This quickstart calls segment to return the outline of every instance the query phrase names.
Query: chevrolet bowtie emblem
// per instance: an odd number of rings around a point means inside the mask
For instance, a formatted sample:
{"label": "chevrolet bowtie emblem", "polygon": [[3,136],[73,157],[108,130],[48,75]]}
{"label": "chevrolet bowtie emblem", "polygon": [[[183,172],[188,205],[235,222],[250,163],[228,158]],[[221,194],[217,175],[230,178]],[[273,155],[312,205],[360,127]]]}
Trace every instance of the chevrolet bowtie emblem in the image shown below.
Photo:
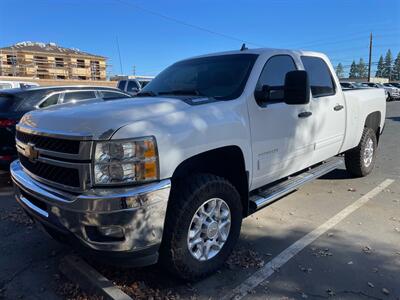
{"label": "chevrolet bowtie emblem", "polygon": [[35,149],[35,145],[31,143],[28,143],[25,148],[24,150],[25,154],[26,157],[30,159],[29,160],[33,161],[37,159],[39,154],[39,152]]}

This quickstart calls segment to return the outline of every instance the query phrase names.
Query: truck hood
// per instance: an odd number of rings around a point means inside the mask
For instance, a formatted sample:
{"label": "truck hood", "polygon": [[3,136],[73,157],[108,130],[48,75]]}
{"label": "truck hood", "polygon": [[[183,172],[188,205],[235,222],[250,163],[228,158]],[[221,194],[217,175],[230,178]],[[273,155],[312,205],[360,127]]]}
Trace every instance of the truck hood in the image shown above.
{"label": "truck hood", "polygon": [[74,135],[90,137],[95,140],[105,140],[111,138],[114,133],[120,128],[126,125],[139,121],[188,109],[191,106],[178,99],[154,97],[145,97],[143,98],[134,98],[92,103],[73,104],[59,105],[45,109],[37,110],[25,114],[18,125],[39,132],[48,132],[61,135]]}

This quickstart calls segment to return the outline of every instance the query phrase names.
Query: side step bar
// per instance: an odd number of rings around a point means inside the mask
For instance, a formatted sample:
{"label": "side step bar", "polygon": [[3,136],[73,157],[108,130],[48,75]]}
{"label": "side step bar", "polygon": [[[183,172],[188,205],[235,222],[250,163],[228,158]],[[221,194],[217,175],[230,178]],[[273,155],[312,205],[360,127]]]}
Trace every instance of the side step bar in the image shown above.
{"label": "side step bar", "polygon": [[343,165],[343,158],[335,157],[314,167],[312,167],[300,174],[290,178],[282,182],[280,182],[275,185],[269,185],[265,188],[261,188],[257,189],[255,193],[250,196],[250,208],[252,211],[256,211],[272,203],[282,197],[296,190],[305,184],[326,174],[339,167]]}

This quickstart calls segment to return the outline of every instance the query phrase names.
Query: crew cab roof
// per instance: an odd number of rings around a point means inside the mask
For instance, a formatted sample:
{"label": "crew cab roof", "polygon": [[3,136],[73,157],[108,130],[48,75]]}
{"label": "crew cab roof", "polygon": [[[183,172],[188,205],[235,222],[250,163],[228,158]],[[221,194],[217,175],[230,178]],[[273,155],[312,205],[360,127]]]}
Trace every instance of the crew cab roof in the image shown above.
{"label": "crew cab roof", "polygon": [[219,52],[203,55],[201,55],[182,60],[182,61],[199,58],[206,57],[223,55],[244,54],[254,54],[258,55],[267,54],[283,54],[281,53],[291,54],[322,57],[327,58],[327,57],[324,53],[319,52],[304,50],[278,49],[280,48],[254,48],[256,49],[237,50],[231,51]]}

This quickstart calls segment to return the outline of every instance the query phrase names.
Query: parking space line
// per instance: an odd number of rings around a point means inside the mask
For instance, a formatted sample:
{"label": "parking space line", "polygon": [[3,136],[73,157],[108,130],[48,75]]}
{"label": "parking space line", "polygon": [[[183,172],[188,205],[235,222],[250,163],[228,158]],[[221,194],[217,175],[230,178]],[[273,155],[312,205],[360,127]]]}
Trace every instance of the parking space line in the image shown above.
{"label": "parking space line", "polygon": [[275,270],[280,268],[301,251],[330,229],[335,226],[352,213],[361,207],[395,181],[391,179],[387,179],[372,190],[341,211],[330,219],[294,243],[270,261],[230,292],[222,297],[222,300],[234,299],[237,300],[241,299],[247,295],[249,291],[251,291],[268,278],[275,272]]}

